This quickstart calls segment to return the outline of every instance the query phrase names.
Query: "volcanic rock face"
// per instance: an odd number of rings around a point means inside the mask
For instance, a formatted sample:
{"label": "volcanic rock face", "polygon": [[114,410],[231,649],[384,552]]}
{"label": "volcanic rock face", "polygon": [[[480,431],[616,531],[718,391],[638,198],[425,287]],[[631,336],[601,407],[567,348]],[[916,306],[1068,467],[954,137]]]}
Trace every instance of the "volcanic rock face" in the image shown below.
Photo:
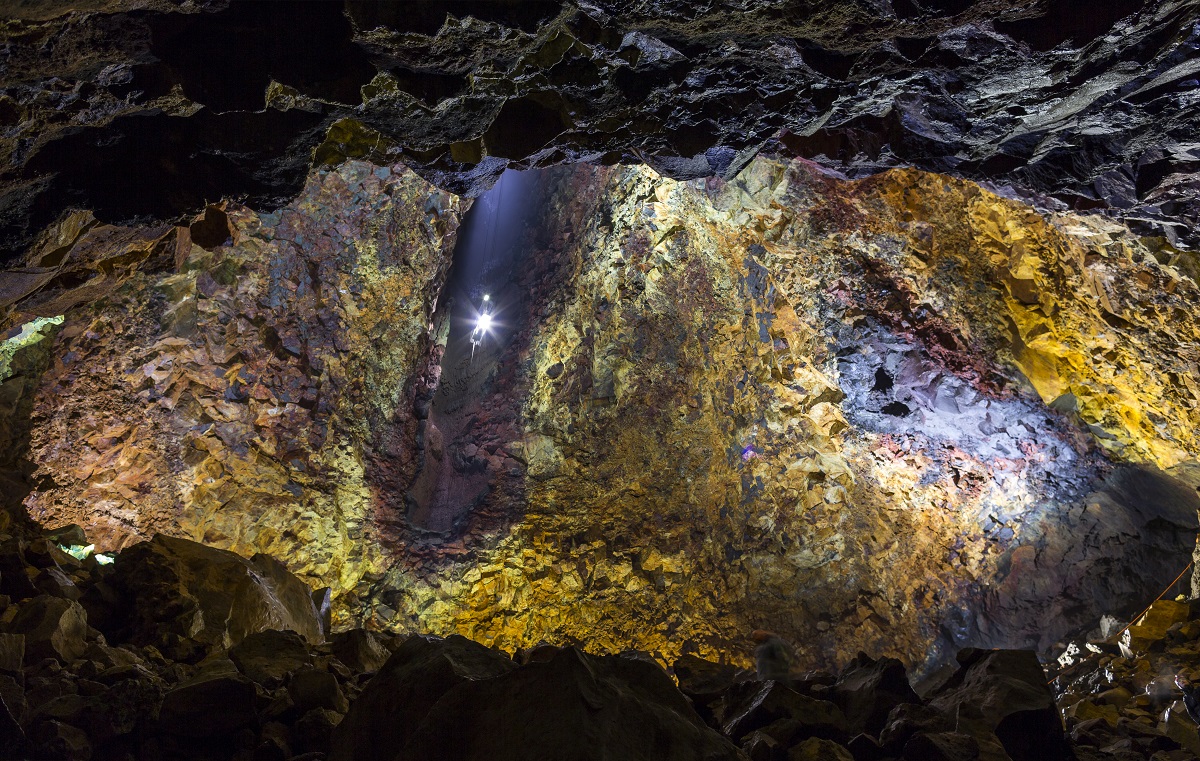
{"label": "volcanic rock face", "polygon": [[352,162],[336,172],[318,172],[296,202],[275,214],[256,215],[240,207],[211,208],[191,227],[113,228],[89,219],[64,232],[67,245],[34,251],[27,267],[49,271],[15,307],[25,313],[72,313],[60,352],[44,377],[31,437],[39,492],[25,502],[35,519],[85,524],[97,546],[113,549],[160,532],[204,541],[247,554],[274,552],[308,574],[314,586],[331,585],[344,592],[380,562],[380,543],[372,539],[372,503],[366,482],[407,484],[417,423],[411,406],[412,377],[425,371],[430,317],[453,247],[462,201],[432,188],[411,173]]}
{"label": "volcanic rock face", "polygon": [[[543,204],[547,220],[579,218],[569,199],[604,198],[560,234],[571,236],[559,277],[529,338],[525,437],[518,449],[527,466],[527,513],[473,563],[414,587],[399,566],[383,586],[410,591],[395,607],[425,627],[440,619],[473,637],[511,647],[565,634],[618,650],[630,642],[669,658],[687,647],[716,654],[764,623],[810,646],[811,663],[848,660],[859,648],[932,664],[967,643],[1047,648],[1068,630],[1096,617],[1100,600],[1156,594],[1188,561],[1196,524],[1196,494],[1157,471],[1196,452],[1194,371],[1196,324],[1183,305],[1195,298],[1195,282],[1158,262],[1135,236],[1096,218],[1044,216],[966,184],[915,172],[892,172],[858,184],[830,180],[806,164],[756,161],[734,181],[673,182],[646,171],[574,171]],[[1182,355],[1167,357],[1151,347],[1169,330]]]}
{"label": "volcanic rock face", "polygon": [[1197,244],[1197,56],[1197,0],[1073,2],[1009,0],[680,3],[663,0],[628,2],[480,2],[441,4],[306,3],[136,2],[108,0],[71,12],[72,3],[19,5],[5,27],[0,94],[0,247],[16,255],[69,205],[90,209],[105,223],[173,217],[216,198],[242,196],[264,209],[280,204],[301,189],[314,147],[318,162],[334,166],[349,156],[388,165],[400,157],[442,188],[475,196],[507,165],[548,166],[566,161],[645,162],[671,177],[731,176],[767,144],[861,175],[910,164],[1054,196],[1041,204],[1117,210],[1177,246]]}
{"label": "volcanic rock face", "polygon": [[[861,649],[929,669],[966,644],[1042,649],[1116,607],[1133,608],[1167,584],[1191,558],[1198,503],[1194,489],[1166,475],[1199,451],[1194,260],[1100,217],[1042,213],[964,182],[908,169],[853,183],[829,177],[809,162],[758,159],[733,180],[672,181],[650,170],[579,167],[543,173],[529,199],[534,210],[512,278],[511,342],[494,351],[451,439],[433,443],[426,415],[442,352],[434,309],[464,202],[430,187],[406,169],[350,161],[337,171],[315,171],[299,200],[272,214],[213,206],[188,228],[115,228],[87,220],[54,229],[29,264],[53,257],[59,276],[15,303],[9,322],[66,312],[56,336],[21,351],[52,352],[21,384],[33,390],[32,417],[11,419],[29,430],[30,513],[46,523],[79,521],[103,550],[159,531],[237,550],[274,553],[314,586],[332,586],[336,621],[468,637],[505,648],[585,639],[596,651],[649,650],[668,663],[686,651],[741,660],[747,631],[765,625],[802,644],[804,665],[843,665]],[[488,485],[460,522],[441,534],[412,525],[406,495],[427,457]]]}

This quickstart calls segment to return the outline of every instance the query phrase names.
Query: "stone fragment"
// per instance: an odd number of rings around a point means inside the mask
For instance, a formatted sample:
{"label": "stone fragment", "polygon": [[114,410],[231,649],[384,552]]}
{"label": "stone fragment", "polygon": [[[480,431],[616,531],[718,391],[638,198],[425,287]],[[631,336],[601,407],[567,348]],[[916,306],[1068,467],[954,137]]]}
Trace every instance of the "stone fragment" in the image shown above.
{"label": "stone fragment", "polygon": [[1099,719],[1116,728],[1119,717],[1118,707],[1111,705],[1100,705],[1090,700],[1082,700],[1075,704],[1068,710],[1067,715],[1080,721],[1085,721],[1093,719]]}
{"label": "stone fragment", "polygon": [[[297,748],[302,754],[318,753],[327,754],[335,748],[333,736],[343,719],[342,715],[325,708],[318,708],[309,711],[297,720],[294,729]],[[364,746],[369,748],[370,738],[360,738]],[[355,758],[371,758],[377,756],[367,753]],[[387,757],[380,754],[379,758]]]}
{"label": "stone fragment", "polygon": [[284,761],[292,757],[290,733],[287,726],[279,722],[267,722],[263,727],[259,736],[259,743],[255,749],[254,754],[255,761]]}
{"label": "stone fragment", "polygon": [[25,652],[25,639],[24,634],[0,633],[0,673],[17,674],[21,671]]}
{"label": "stone fragment", "polygon": [[58,567],[50,567],[40,571],[34,581],[34,585],[40,593],[71,600],[80,600],[82,593],[72,580]]}
{"label": "stone fragment", "polygon": [[1161,732],[1192,753],[1200,757],[1200,736],[1198,736],[1196,723],[1188,714],[1182,700],[1174,703],[1164,711],[1158,726]]}
{"label": "stone fragment", "polygon": [[878,735],[885,725],[892,710],[899,705],[909,703],[920,703],[919,698],[910,686],[904,664],[893,658],[872,659],[862,652],[842,670],[837,682],[830,691],[833,702],[838,705],[846,716],[852,732],[865,732],[872,735]]}
{"label": "stone fragment", "polygon": [[0,592],[18,601],[31,597],[39,593],[33,583],[33,577],[36,573],[25,560],[25,543],[15,537],[0,543]]}
{"label": "stone fragment", "polygon": [[69,663],[82,656],[86,650],[89,630],[84,609],[75,601],[43,595],[23,603],[16,617],[9,626],[9,632],[24,635],[25,664],[33,664],[44,658],[53,658],[63,663]]}
{"label": "stone fragment", "polygon": [[348,709],[349,705],[336,677],[332,673],[311,668],[303,668],[292,675],[287,687],[288,693],[298,710],[305,712],[322,707],[344,715]]}
{"label": "stone fragment", "polygon": [[692,654],[687,654],[676,660],[673,666],[673,671],[678,682],[680,691],[691,700],[698,713],[710,724],[714,723],[713,708],[720,700],[724,692],[733,685],[740,670],[735,667],[720,664],[705,660]]}
{"label": "stone fragment", "polygon": [[779,761],[785,757],[786,750],[774,737],[761,731],[755,731],[746,736],[743,740],[741,746],[743,751],[751,761]]}
{"label": "stone fragment", "polygon": [[876,739],[870,735],[860,733],[846,743],[846,747],[856,761],[881,761],[889,756]]}
{"label": "stone fragment", "polygon": [[249,634],[229,650],[229,658],[246,677],[259,684],[270,687],[281,683],[286,675],[313,662],[305,642],[296,632],[267,630]]}
{"label": "stone fragment", "polygon": [[976,739],[968,735],[952,732],[927,733],[921,732],[912,737],[904,747],[904,761],[975,761],[980,758],[980,747]]}
{"label": "stone fragment", "polygon": [[79,728],[57,721],[45,721],[38,725],[34,738],[35,753],[40,757],[62,761],[87,761],[92,755],[92,746],[85,732]]}
{"label": "stone fragment", "polygon": [[26,739],[22,728],[18,720],[18,715],[9,706],[2,692],[0,692],[0,758],[17,758],[24,746]]}
{"label": "stone fragment", "polygon": [[59,528],[44,531],[43,536],[50,541],[62,546],[73,547],[84,547],[89,544],[84,529],[77,524],[69,524]]}
{"label": "stone fragment", "polygon": [[1151,605],[1144,615],[1123,632],[1120,643],[1136,653],[1145,652],[1153,643],[1164,639],[1173,625],[1188,622],[1191,611],[1187,604],[1168,600],[1158,600]]}
{"label": "stone fragment", "polygon": [[85,727],[93,744],[100,745],[119,737],[131,735],[141,727],[148,727],[156,709],[160,706],[166,689],[161,680],[151,674],[130,674],[130,678],[120,679],[89,701],[83,712]]}
{"label": "stone fragment", "polygon": [[26,693],[19,674],[15,677],[0,673],[0,698],[4,701],[12,715],[20,720],[25,716],[27,707]]}

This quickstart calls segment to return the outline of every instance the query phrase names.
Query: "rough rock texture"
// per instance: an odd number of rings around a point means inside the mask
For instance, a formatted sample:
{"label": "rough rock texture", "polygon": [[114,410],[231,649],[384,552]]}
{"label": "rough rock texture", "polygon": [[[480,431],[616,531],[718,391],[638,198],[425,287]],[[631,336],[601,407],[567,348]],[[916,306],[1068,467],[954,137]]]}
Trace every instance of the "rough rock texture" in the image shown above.
{"label": "rough rock texture", "polygon": [[1200,679],[1200,620],[1196,620],[1196,604],[1169,600],[1159,600],[1127,629],[1116,628],[1103,640],[1078,642],[1058,659],[1061,669],[1052,682],[1060,710],[1066,721],[1070,740],[1080,761],[1115,758],[1193,758],[1200,754],[1200,739],[1194,713],[1190,715],[1176,680],[1181,677],[1194,699],[1196,681]]}
{"label": "rough rock texture", "polygon": [[1195,456],[1197,420],[1195,282],[1122,228],[1094,217],[1043,214],[947,177],[896,170],[856,184],[830,179],[805,162],[783,164],[759,160],[733,181],[673,182],[646,170],[579,170],[557,175],[536,207],[544,212],[522,287],[531,294],[529,335],[508,350],[519,377],[509,385],[502,374],[481,404],[476,439],[491,442],[491,419],[515,408],[524,418],[523,440],[487,444],[526,462],[525,500],[496,539],[468,531],[463,541],[478,548],[469,561],[443,562],[438,572],[399,564],[380,587],[406,626],[460,632],[507,648],[574,637],[617,652],[632,644],[670,659],[690,648],[714,656],[742,649],[748,631],[766,625],[802,644],[804,662],[842,664],[860,650],[934,664],[965,644],[1047,648],[1075,627],[1088,627],[1115,600],[1141,601],[1156,593],[1187,564],[1196,531],[1197,494],[1159,470]]}
{"label": "rough rock texture", "polygon": [[52,343],[49,339],[56,333],[61,320],[56,317],[46,319],[35,319],[6,333],[0,349],[0,509],[0,528],[7,528],[8,521],[27,522],[26,513],[17,507],[33,485],[30,476],[35,467],[29,460],[31,421],[35,393],[41,376],[51,363]]}
{"label": "rough rock texture", "polygon": [[[1200,452],[1195,260],[1101,217],[1045,213],[946,176],[897,169],[857,183],[835,179],[808,162],[756,160],[734,180],[671,181],[648,169],[567,168],[542,175],[527,200],[532,212],[510,280],[512,340],[484,352],[454,439],[436,442],[426,417],[443,345],[435,306],[463,204],[405,171],[355,162],[313,175],[303,196],[277,213],[255,214],[235,205],[213,206],[187,228],[116,228],[86,220],[48,233],[45,248],[72,278],[43,284],[10,307],[9,324],[65,313],[27,425],[35,483],[24,504],[45,523],[82,523],[102,550],[157,532],[201,540],[240,552],[274,552],[313,586],[333,586],[337,622],[467,636],[505,649],[584,640],[603,653],[638,647],[668,662],[686,651],[743,662],[749,630],[766,626],[801,644],[803,664],[842,666],[860,650],[930,669],[964,645],[1049,648],[1114,607],[1127,615],[1174,577],[1191,556],[1197,524],[1196,491],[1171,477]],[[428,456],[448,456],[454,471],[487,487],[449,531],[434,532],[410,525],[406,493]]]}
{"label": "rough rock texture", "polygon": [[333,165],[350,156],[389,164],[401,157],[445,189],[476,195],[509,163],[537,167],[579,160],[646,162],[673,177],[732,176],[765,144],[860,174],[905,164],[1019,187],[1078,208],[1109,207],[1157,230],[1173,245],[1197,244],[1197,67],[1197,0],[1103,0],[1083,8],[1067,0],[1005,0],[680,3],[669,0],[573,2],[478,2],[442,4],[166,2],[111,0],[100,2],[16,4],[4,26],[0,83],[0,247],[14,255],[69,205],[92,210],[108,224],[198,211],[208,200],[238,196],[270,208],[299,191],[312,158]]}
{"label": "rough rock texture", "polygon": [[132,627],[124,634],[140,644],[154,644],[165,650],[180,640],[192,640],[203,645],[228,648],[259,632],[270,629],[291,630],[311,643],[319,643],[325,638],[309,587],[286,570],[279,561],[268,555],[257,554],[248,560],[234,553],[159,534],[153,540],[128,548],[110,582],[121,607],[127,608]]}
{"label": "rough rock texture", "polygon": [[[499,759],[654,759],[760,761],[789,759],[934,758],[926,749],[969,746],[993,751],[986,757],[1024,759],[1018,750],[1033,739],[1050,752],[1068,746],[1042,671],[1032,652],[963,652],[961,668],[923,700],[908,690],[905,671],[897,662],[860,657],[840,677],[829,673],[782,674],[781,681],[757,682],[754,674],[691,657],[674,669],[681,686],[647,654],[634,651],[605,656],[545,645],[513,655],[458,637],[400,636],[354,629],[318,644],[293,631],[257,630],[230,647],[228,641],[198,642],[198,652],[176,658],[176,648],[110,640],[87,625],[87,613],[69,600],[20,594],[0,600],[0,748],[3,757],[75,761],[107,758],[196,761],[354,761],[379,758],[424,761],[493,761]],[[167,589],[179,580],[171,568],[146,563],[136,545],[115,555],[115,565],[101,565],[93,556],[58,567],[90,596],[134,570]],[[150,640],[166,642],[175,635],[183,592],[152,605],[103,608],[114,631],[147,630]],[[25,625],[53,610],[73,610],[80,646],[26,659],[17,653],[27,636],[40,643],[43,627]],[[199,547],[191,558],[195,578],[219,579],[228,565],[227,553]],[[878,728],[853,736],[865,706],[875,706],[885,717]],[[43,570],[32,550],[21,556],[22,570],[30,574]],[[0,543],[36,539],[36,532],[0,532]],[[360,661],[364,642],[387,660]],[[1176,750],[1179,743],[1162,735],[1155,749]],[[1144,620],[1135,627],[1145,636],[1154,624]],[[833,701],[853,708],[849,721]]]}
{"label": "rough rock texture", "polygon": [[211,207],[189,227],[115,228],[87,218],[57,229],[27,263],[36,268],[51,260],[53,274],[17,293],[11,310],[22,315],[70,313],[58,355],[41,380],[41,411],[29,423],[30,392],[22,389],[20,422],[35,451],[37,491],[24,501],[31,515],[48,522],[80,522],[100,549],[114,549],[158,533],[196,539],[244,553],[273,552],[317,586],[330,585],[344,597],[366,572],[383,572],[383,550],[373,537],[372,489],[399,492],[415,468],[411,454],[418,424],[412,406],[413,378],[425,371],[433,307],[453,249],[462,201],[432,188],[403,167],[394,171],[351,161],[336,172],[317,172],[297,201],[272,214],[258,215],[239,207]]}

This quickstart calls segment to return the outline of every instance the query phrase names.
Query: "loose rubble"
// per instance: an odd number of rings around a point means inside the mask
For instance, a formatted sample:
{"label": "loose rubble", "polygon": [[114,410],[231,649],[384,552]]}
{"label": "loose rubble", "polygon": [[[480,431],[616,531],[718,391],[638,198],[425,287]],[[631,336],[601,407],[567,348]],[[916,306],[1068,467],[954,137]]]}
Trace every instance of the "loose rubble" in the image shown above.
{"label": "loose rubble", "polygon": [[[1077,644],[1052,681],[1032,651],[964,649],[955,665],[913,687],[901,661],[860,654],[838,674],[810,671],[763,682],[752,672],[685,654],[667,669],[643,653],[597,656],[574,647],[543,646],[511,655],[456,635],[444,638],[354,629],[328,634],[305,584],[264,556],[248,559],[184,540],[159,537],[126,549],[111,566],[74,558],[31,527],[8,524],[0,548],[0,759],[207,759],[339,761],[382,758],[406,761],[552,758],[741,761],[1052,761],[1056,759],[1185,761],[1200,751],[1200,739],[1172,681],[1176,675],[1200,679],[1200,605],[1162,600],[1135,624],[1103,641]],[[54,570],[68,585],[48,594],[31,582]]]}

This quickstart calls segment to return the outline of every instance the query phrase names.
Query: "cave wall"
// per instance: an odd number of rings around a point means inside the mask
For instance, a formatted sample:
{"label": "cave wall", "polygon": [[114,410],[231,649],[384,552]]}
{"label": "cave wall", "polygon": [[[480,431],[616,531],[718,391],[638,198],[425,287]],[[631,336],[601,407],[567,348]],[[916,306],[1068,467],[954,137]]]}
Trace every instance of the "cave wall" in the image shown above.
{"label": "cave wall", "polygon": [[[342,601],[364,574],[386,567],[374,532],[373,501],[367,473],[377,484],[410,469],[416,425],[411,401],[427,365],[430,320],[466,202],[433,188],[408,171],[350,162],[333,172],[314,172],[297,200],[273,213],[258,214],[236,205],[212,207],[192,226],[126,230],[90,222],[66,248],[52,246],[62,235],[48,235],[57,276],[11,308],[19,315],[66,312],[49,369],[41,378],[32,413],[31,455],[36,487],[24,501],[30,515],[45,524],[81,523],[100,550],[117,549],[161,531],[245,553],[266,552],[282,557],[316,587],[329,585]],[[28,263],[46,265],[46,251],[35,248]]]}
{"label": "cave wall", "polygon": [[772,627],[807,645],[810,664],[844,662],[860,649],[932,665],[965,644],[1042,648],[1112,609],[1155,594],[1189,561],[1196,525],[1197,495],[1159,470],[1195,456],[1197,325],[1187,306],[1197,297],[1196,282],[1155,257],[1145,241],[1100,218],[1043,214],[967,183],[914,171],[892,171],[861,183],[834,180],[807,163],[757,160],[734,181],[672,182],[647,169],[572,169],[547,216],[569,218],[594,185],[604,200],[570,235],[565,281],[529,338],[525,439],[516,445],[528,465],[526,513],[472,562],[415,580],[407,569],[394,569],[386,586],[407,593],[390,602],[411,625],[458,632],[509,648],[569,636],[613,651],[632,646],[671,658],[690,648],[714,657],[742,650],[752,628]]}
{"label": "cave wall", "polygon": [[1155,595],[1189,560],[1196,532],[1197,494],[1164,473],[1199,454],[1195,259],[1101,217],[1042,212],[948,176],[896,169],[863,181],[839,180],[807,162],[759,158],[733,180],[672,181],[645,167],[573,166],[542,174],[518,284],[528,295],[518,333],[479,400],[463,440],[445,442],[461,467],[485,473],[490,487],[467,521],[446,535],[418,531],[406,524],[404,494],[425,454],[416,400],[436,383],[438,351],[428,334],[465,201],[431,187],[406,169],[350,162],[335,171],[314,171],[299,199],[272,214],[215,206],[189,228],[115,228],[90,221],[52,231],[24,268],[56,258],[63,274],[9,307],[12,325],[35,314],[66,313],[38,391],[31,436],[36,485],[24,504],[43,523],[81,522],[102,548],[162,530],[244,552],[271,551],[315,585],[334,586],[340,621],[468,636],[505,648],[576,639],[597,650],[645,649],[669,660],[685,651],[739,660],[751,628],[770,627],[803,644],[809,665],[841,664],[861,649],[929,667],[967,644],[1051,648],[1062,636]]}

